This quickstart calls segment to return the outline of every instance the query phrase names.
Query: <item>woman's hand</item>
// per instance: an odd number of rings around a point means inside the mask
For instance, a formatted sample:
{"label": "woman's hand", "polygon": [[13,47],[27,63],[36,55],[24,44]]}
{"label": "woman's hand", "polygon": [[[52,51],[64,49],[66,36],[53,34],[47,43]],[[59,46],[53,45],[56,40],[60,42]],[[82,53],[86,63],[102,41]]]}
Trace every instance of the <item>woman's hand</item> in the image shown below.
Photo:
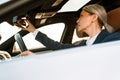
{"label": "woman's hand", "polygon": [[34,26],[29,20],[25,19],[25,20],[28,24],[28,27],[26,28],[22,28],[22,30],[26,30],[30,32],[34,32],[36,29]]}
{"label": "woman's hand", "polygon": [[20,56],[27,56],[35,54],[30,51],[25,51],[21,53]]}

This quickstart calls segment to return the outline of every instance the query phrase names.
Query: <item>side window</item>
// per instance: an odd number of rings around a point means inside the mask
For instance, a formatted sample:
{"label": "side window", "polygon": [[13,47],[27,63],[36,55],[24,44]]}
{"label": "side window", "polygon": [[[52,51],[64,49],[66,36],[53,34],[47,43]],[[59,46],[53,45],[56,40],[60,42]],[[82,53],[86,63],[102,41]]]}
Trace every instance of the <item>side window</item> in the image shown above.
{"label": "side window", "polygon": [[79,39],[76,33],[76,28],[74,31],[72,42],[73,43],[80,40],[80,37]]}
{"label": "side window", "polygon": [[[65,27],[64,23],[55,23],[57,24],[53,24],[45,26],[44,26],[38,29],[40,31],[47,35],[48,37],[54,40],[59,42],[61,38],[63,31]],[[35,40],[35,38],[32,33],[30,33],[28,34],[27,35],[23,37],[23,39],[25,43],[25,44],[29,50],[30,49],[41,48],[46,47],[39,42]],[[19,48],[17,43],[15,43],[16,49],[15,51],[19,51]]]}
{"label": "side window", "polygon": [[78,41],[87,40],[88,38],[89,37],[85,37],[79,38],[76,33],[76,29],[75,28],[73,36],[72,43],[74,43]]}

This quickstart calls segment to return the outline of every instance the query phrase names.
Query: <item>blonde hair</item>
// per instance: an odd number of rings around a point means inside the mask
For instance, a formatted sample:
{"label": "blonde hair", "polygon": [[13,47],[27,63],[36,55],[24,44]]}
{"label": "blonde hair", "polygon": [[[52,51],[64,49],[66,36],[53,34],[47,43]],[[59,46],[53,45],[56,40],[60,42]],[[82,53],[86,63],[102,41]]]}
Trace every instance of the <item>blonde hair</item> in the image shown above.
{"label": "blonde hair", "polygon": [[107,23],[107,13],[103,6],[102,6],[98,4],[91,4],[93,5],[88,5],[82,8],[84,9],[81,9],[91,14],[97,14],[98,16],[98,20],[99,24],[101,27],[104,26],[106,30],[110,33],[114,31],[113,27],[108,24]]}

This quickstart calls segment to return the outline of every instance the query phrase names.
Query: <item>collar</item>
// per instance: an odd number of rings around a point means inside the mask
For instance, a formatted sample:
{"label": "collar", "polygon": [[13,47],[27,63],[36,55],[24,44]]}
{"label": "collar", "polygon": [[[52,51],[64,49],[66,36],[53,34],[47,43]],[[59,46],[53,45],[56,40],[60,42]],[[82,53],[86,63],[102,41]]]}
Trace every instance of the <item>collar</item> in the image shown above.
{"label": "collar", "polygon": [[100,33],[97,34],[91,38],[90,38],[86,41],[86,45],[89,46],[93,44],[99,34]]}

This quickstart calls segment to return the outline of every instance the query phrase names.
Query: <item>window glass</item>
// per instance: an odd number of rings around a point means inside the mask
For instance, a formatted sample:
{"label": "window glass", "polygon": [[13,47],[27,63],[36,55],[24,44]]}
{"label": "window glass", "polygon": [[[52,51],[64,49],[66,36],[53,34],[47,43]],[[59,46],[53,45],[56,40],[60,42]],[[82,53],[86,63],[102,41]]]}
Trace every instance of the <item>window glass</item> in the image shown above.
{"label": "window glass", "polygon": [[11,0],[0,0],[0,4],[6,3],[7,2]]}
{"label": "window glass", "polygon": [[[53,24],[42,27],[38,29],[40,31],[47,35],[48,37],[54,40],[59,42],[60,40],[65,26],[64,23],[55,23],[57,24]],[[26,46],[28,49],[41,48],[46,47],[39,42],[35,40],[35,38],[32,33],[30,33],[25,36],[23,38],[24,41]],[[19,44],[15,43],[16,47],[17,52],[19,49],[18,45]]]}
{"label": "window glass", "polygon": [[13,26],[6,22],[4,22],[0,24],[0,37],[1,35],[0,45],[2,43],[12,36],[16,33],[20,31],[21,29],[15,26]]}
{"label": "window glass", "polygon": [[77,41],[87,40],[88,38],[89,37],[85,37],[79,38],[76,33],[76,29],[75,28],[73,36],[72,43],[75,43]]}
{"label": "window glass", "polygon": [[[74,11],[75,11],[79,10],[82,6],[89,2],[91,0],[70,0],[58,11],[61,12]],[[68,7],[69,6],[71,7]]]}

